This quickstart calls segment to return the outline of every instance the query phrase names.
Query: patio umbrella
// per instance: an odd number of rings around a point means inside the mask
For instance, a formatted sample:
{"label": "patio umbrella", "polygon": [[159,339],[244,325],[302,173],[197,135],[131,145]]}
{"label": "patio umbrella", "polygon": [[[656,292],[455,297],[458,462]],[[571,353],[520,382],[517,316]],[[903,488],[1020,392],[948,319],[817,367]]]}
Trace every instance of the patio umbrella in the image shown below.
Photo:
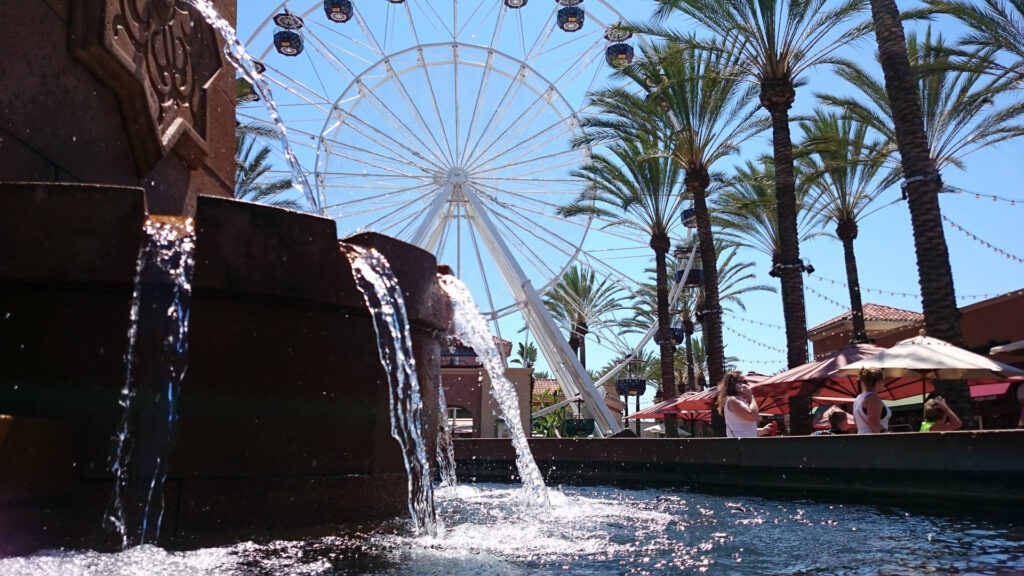
{"label": "patio umbrella", "polygon": [[[756,398],[777,398],[795,396],[813,396],[819,398],[818,404],[836,404],[848,401],[860,393],[856,370],[848,374],[840,369],[882,353],[888,349],[871,344],[862,343],[849,345],[829,353],[818,359],[767,378],[751,387]],[[888,380],[879,397],[888,400],[896,400],[929,391],[930,383],[922,383],[920,375],[912,375],[912,377],[895,377]]]}
{"label": "patio umbrella", "polygon": [[718,394],[717,388],[712,388],[707,390],[687,392],[676,398],[670,406],[666,407],[666,410],[671,410],[676,412],[708,410],[712,409],[717,400]]}
{"label": "patio umbrella", "polygon": [[883,352],[845,366],[835,371],[837,375],[855,375],[863,368],[880,368],[886,377],[922,378],[932,380],[1004,381],[1024,379],[1024,371],[961,348],[944,341],[921,334],[915,337],[901,341]]}
{"label": "patio umbrella", "polygon": [[669,400],[663,401],[626,416],[627,419],[635,419],[639,420],[652,419],[662,419],[667,411],[666,408],[672,405],[677,400],[674,398]]}

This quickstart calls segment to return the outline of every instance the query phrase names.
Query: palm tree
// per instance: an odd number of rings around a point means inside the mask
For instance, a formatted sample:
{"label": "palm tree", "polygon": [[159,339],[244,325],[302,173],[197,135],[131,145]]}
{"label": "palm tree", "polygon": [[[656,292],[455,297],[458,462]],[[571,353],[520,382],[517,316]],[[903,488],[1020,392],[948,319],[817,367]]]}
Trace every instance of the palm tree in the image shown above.
{"label": "palm tree", "polygon": [[[926,327],[930,335],[958,345],[962,344],[962,336],[947,245],[945,241],[938,196],[942,188],[941,176],[930,153],[929,141],[925,128],[917,78],[911,67],[900,12],[894,0],[869,0],[880,62],[885,80],[885,90],[891,107],[895,141],[900,154],[904,181],[902,185],[910,213]],[[966,383],[952,384],[937,382],[935,387],[950,403],[955,411],[965,416],[969,413],[969,395]]]}
{"label": "palm tree", "polygon": [[[910,68],[916,79],[915,92],[920,94],[922,104],[920,117],[924,128],[929,163],[936,179],[940,170],[952,166],[963,169],[965,156],[979,149],[1024,135],[1024,103],[1015,99],[1003,106],[995,104],[1002,96],[1015,89],[1013,75],[999,74],[993,76],[984,64],[991,60],[984,53],[976,59],[975,65],[965,66],[951,61],[950,51],[939,34],[933,41],[930,28],[921,42],[914,34],[908,36],[905,45]],[[905,194],[911,209],[926,327],[931,336],[961,344],[959,318],[937,198],[922,198],[918,183],[906,178],[908,162],[900,149],[904,160],[900,173],[906,181]],[[864,95],[856,98],[822,97],[823,101],[843,108],[845,112],[877,129],[894,147],[900,137],[895,106],[883,84],[859,67],[852,65],[837,71]],[[940,391],[957,413],[965,418],[970,412],[969,390],[966,384],[941,383]],[[924,223],[934,220],[938,229],[924,229]],[[925,261],[934,263],[938,270],[925,270]],[[918,192],[914,195],[909,194],[913,186]],[[933,183],[941,190],[942,182]]]}
{"label": "palm tree", "polygon": [[265,128],[249,125],[241,125],[236,131],[236,164],[234,198],[296,210],[302,210],[302,205],[294,199],[278,198],[282,193],[292,188],[292,181],[287,178],[268,181],[267,176],[272,167],[266,162],[272,149],[264,145],[258,148]]}
{"label": "palm tree", "polygon": [[727,50],[704,51],[671,44],[651,49],[634,65],[621,72],[646,92],[644,99],[623,89],[603,90],[591,95],[592,100],[604,113],[582,119],[581,123],[586,131],[574,144],[598,144],[615,140],[623,133],[642,128],[658,130],[671,145],[670,155],[685,171],[684,183],[686,192],[693,201],[701,261],[706,263],[703,268],[703,277],[706,319],[704,336],[709,362],[708,370],[713,381],[722,377],[724,348],[722,335],[714,238],[707,206],[707,196],[712,177],[711,167],[724,157],[738,152],[740,144],[768,127],[768,121],[755,117],[758,106],[754,98],[754,86],[745,84],[731,72],[736,65],[735,51]]}
{"label": "palm tree", "polygon": [[596,273],[591,269],[574,265],[566,271],[557,284],[545,295],[544,303],[555,319],[568,326],[568,344],[584,368],[586,367],[586,336],[609,316],[624,307],[623,301],[626,296],[625,291],[607,278],[597,281]]}
{"label": "palm tree", "polygon": [[510,360],[510,364],[514,364],[530,368],[534,366],[538,357],[538,351],[535,345],[531,342],[526,341],[524,342],[519,342],[517,345],[516,357]]}
{"label": "palm tree", "polygon": [[813,119],[799,123],[804,135],[803,147],[807,153],[797,158],[813,189],[812,210],[818,213],[824,220],[836,224],[836,234],[843,247],[853,326],[853,342],[868,342],[859,284],[859,278],[853,242],[858,237],[858,223],[872,203],[885,188],[880,175],[885,165],[886,149],[881,141],[868,141],[868,126],[847,117],[841,118],[835,113],[816,110]]}
{"label": "palm tree", "polygon": [[[803,301],[802,265],[799,252],[795,177],[789,113],[804,73],[818,65],[841,62],[833,54],[836,49],[861,37],[867,30],[847,25],[864,9],[865,0],[844,0],[834,3],[823,0],[761,0],[757,1],[705,0],[656,0],[659,5],[654,14],[655,22],[663,20],[678,12],[704,26],[715,36],[726,41],[725,46],[736,46],[736,71],[760,87],[759,101],[771,116],[777,219],[779,231],[782,296],[786,329],[788,366],[793,367],[807,362],[806,314]],[[642,27],[644,32],[686,43],[690,41],[671,30],[656,26]]]}
{"label": "palm tree", "polygon": [[[671,247],[670,231],[682,212],[683,195],[679,193],[680,173],[678,165],[661,153],[665,143],[642,132],[638,132],[631,138],[625,138],[609,145],[607,154],[595,153],[585,165],[571,174],[587,182],[586,190],[572,203],[559,209],[559,213],[568,217],[579,215],[597,215],[607,219],[609,226],[625,227],[649,236],[649,245],[654,252],[657,277],[658,322],[662,373],[661,388],[664,394],[671,396],[677,395],[672,369],[673,346],[669,335],[668,286],[666,255]],[[666,420],[666,435],[676,437],[675,416]]]}
{"label": "palm tree", "polygon": [[[781,228],[778,223],[777,197],[774,189],[777,182],[774,172],[776,166],[769,157],[761,157],[759,161],[760,166],[748,160],[745,167],[737,168],[737,174],[724,184],[716,199],[713,220],[720,229],[719,236],[737,245],[751,248],[766,254],[772,261],[770,276],[777,277],[783,268],[783,245]],[[821,234],[817,214],[808,209],[808,180],[801,178],[800,183],[794,194],[798,224],[798,237],[801,242]],[[795,434],[809,434],[811,429],[810,398],[794,397],[790,399],[791,426]],[[802,288],[799,297],[799,309],[804,309]],[[784,311],[785,309],[785,283],[782,282]]]}

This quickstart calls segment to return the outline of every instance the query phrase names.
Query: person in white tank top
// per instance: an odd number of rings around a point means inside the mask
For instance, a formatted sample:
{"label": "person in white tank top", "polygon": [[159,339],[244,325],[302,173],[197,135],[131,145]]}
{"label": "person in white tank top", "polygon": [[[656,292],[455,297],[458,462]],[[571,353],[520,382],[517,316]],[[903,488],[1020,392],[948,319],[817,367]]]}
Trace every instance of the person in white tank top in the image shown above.
{"label": "person in white tank top", "polygon": [[891,415],[891,410],[885,406],[877,393],[884,387],[884,379],[882,370],[877,368],[865,368],[860,371],[858,377],[861,393],[854,399],[853,412],[858,434],[865,434],[888,432],[888,422]]}
{"label": "person in white tank top", "polygon": [[772,428],[771,424],[758,428],[757,424],[759,416],[758,407],[745,378],[741,372],[735,371],[727,373],[718,387],[717,411],[724,416],[726,427],[726,436],[739,438],[754,437],[771,434]]}

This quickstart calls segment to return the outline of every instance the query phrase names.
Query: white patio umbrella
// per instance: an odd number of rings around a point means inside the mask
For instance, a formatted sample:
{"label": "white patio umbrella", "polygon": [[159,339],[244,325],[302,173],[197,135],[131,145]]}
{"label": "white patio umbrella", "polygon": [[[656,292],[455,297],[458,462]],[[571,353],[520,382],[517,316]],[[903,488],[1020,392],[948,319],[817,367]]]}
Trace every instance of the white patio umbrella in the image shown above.
{"label": "white patio umbrella", "polygon": [[1004,381],[1024,379],[1024,370],[1019,369],[958,347],[945,341],[922,335],[901,341],[880,353],[850,364],[835,371],[835,374],[855,375],[863,368],[880,368],[886,377],[915,377],[932,380]]}

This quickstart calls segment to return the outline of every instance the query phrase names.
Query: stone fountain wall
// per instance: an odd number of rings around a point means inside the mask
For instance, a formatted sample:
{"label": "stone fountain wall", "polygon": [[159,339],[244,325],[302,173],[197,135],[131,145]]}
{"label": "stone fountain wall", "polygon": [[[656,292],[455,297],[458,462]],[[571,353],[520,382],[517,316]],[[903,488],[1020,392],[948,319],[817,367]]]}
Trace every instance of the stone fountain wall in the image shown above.
{"label": "stone fountain wall", "polygon": [[[35,0],[8,7],[0,21],[0,160],[0,182],[61,182],[143,187],[149,211],[155,214],[193,214],[199,194],[231,197],[234,173],[234,109],[235,89],[233,69],[222,59],[218,35],[181,3],[170,0]],[[235,0],[216,0],[216,6],[231,22],[235,21]]]}
{"label": "stone fountain wall", "polygon": [[[108,462],[120,412],[118,399],[125,380],[130,308],[137,254],[144,240],[143,223],[150,213],[195,217],[196,243],[187,371],[181,386],[178,431],[167,480],[161,546],[193,546],[311,531],[328,525],[407,515],[407,478],[398,443],[390,436],[387,377],[378,360],[375,333],[330,219],[230,200],[234,167],[234,75],[221,60],[219,39],[181,4],[166,0],[37,0],[19,3],[20,13],[0,19],[0,223],[0,557],[53,546],[115,548],[120,538],[100,525],[113,485]],[[363,235],[350,241],[380,250],[390,261],[406,298],[424,407],[428,455],[434,453],[440,338],[448,323],[449,306],[436,282],[436,262],[430,254],[383,236]],[[234,0],[221,0],[217,6],[233,22]]]}

